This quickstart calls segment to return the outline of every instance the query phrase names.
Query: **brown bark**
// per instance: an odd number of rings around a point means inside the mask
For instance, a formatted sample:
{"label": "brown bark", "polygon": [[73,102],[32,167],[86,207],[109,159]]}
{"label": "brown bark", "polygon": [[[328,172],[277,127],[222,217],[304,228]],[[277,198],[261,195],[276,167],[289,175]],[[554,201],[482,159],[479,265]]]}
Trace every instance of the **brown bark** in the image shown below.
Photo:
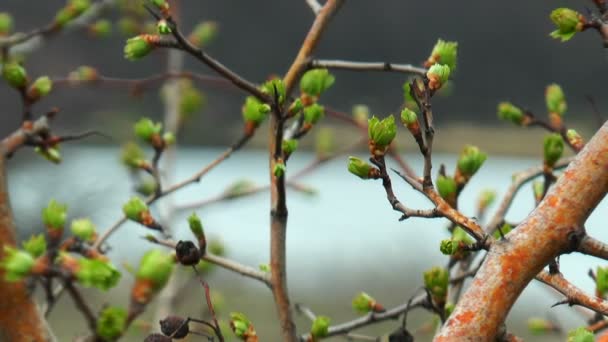
{"label": "brown bark", "polygon": [[587,144],[561,176],[539,205],[518,227],[503,240],[495,242],[488,252],[488,256],[472,283],[434,341],[491,341],[495,339],[512,306],[528,283],[551,261],[560,254],[576,250],[585,233],[583,226],[588,216],[605,195],[608,188],[608,123],[606,123]]}
{"label": "brown bark", "polygon": [[[24,282],[8,282],[4,280],[4,272],[0,267],[0,341],[19,341],[36,342],[51,341],[52,337],[48,335],[44,319],[40,314],[36,305],[28,292]],[[4,246],[16,246],[16,237],[14,223],[10,205],[6,175],[4,150],[0,145],[0,259],[4,254],[3,250]]]}

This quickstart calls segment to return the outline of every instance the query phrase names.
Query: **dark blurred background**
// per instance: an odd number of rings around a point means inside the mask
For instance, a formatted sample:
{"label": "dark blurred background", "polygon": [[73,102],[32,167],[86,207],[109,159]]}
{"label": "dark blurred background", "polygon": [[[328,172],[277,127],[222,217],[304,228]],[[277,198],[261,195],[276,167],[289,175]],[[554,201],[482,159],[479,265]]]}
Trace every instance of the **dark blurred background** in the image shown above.
{"label": "dark blurred background", "polygon": [[[584,13],[586,6],[592,7],[591,1],[492,1],[472,0],[465,3],[450,1],[408,1],[396,0],[374,1],[352,0],[347,2],[331,24],[315,55],[320,58],[421,64],[426,58],[438,38],[459,41],[459,63],[451,95],[434,101],[437,127],[481,126],[488,129],[509,126],[496,120],[495,107],[500,100],[509,100],[544,114],[544,87],[553,81],[561,84],[566,93],[570,108],[566,122],[575,126],[593,126],[596,122],[586,95],[590,95],[597,101],[600,112],[607,112],[608,102],[602,76],[608,68],[606,54],[595,31],[578,34],[569,42],[563,43],[548,37],[554,26],[549,18],[549,12],[557,6],[571,7]],[[200,20],[214,20],[220,23],[219,37],[207,50],[210,54],[254,82],[261,82],[272,74],[282,75],[291,63],[313,19],[313,15],[304,0],[278,1],[218,1],[182,0],[181,27],[186,33]],[[34,108],[39,115],[52,106],[60,106],[62,113],[55,126],[63,130],[95,128],[108,133],[120,141],[131,134],[130,123],[143,115],[160,119],[163,109],[156,89],[134,100],[125,88],[88,87],[88,89],[60,88]],[[124,37],[115,30],[110,38],[92,39],[80,30],[55,37],[28,58],[26,65],[30,75],[65,76],[79,65],[91,65],[108,77],[143,77],[161,72],[165,69],[166,52],[158,51],[138,62],[130,62],[123,58]],[[355,104],[364,103],[380,115],[397,111],[402,101],[402,85],[407,76],[400,74],[379,74],[336,71],[337,83],[322,99],[325,104],[347,111]],[[192,121],[180,138],[183,143],[224,145],[232,141],[241,124],[240,108],[244,94],[238,91],[203,86],[207,92],[208,104],[204,113]],[[3,0],[0,9],[14,14],[18,31],[27,31],[44,25],[63,4],[64,0],[40,1]],[[0,117],[0,135],[4,135],[18,126],[20,102],[14,91],[1,82],[0,93],[3,113]],[[212,75],[211,70],[187,55],[185,70]],[[116,21],[117,14],[109,11],[106,16]]]}

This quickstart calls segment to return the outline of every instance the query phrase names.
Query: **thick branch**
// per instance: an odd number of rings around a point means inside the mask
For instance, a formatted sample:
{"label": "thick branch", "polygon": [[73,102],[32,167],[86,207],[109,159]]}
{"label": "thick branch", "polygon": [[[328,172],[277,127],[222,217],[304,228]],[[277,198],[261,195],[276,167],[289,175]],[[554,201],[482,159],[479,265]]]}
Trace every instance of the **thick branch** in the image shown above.
{"label": "thick branch", "polygon": [[585,236],[581,242],[578,247],[578,252],[588,255],[594,256],[608,261],[608,244],[605,243],[594,238],[589,236]]}
{"label": "thick branch", "polygon": [[435,340],[444,341],[457,339],[464,340],[490,340],[495,338],[510,309],[528,283],[548,264],[560,254],[576,249],[584,235],[583,226],[587,218],[608,191],[608,123],[606,123],[585,146],[534,211],[513,231],[509,234],[509,238],[494,242],[482,267]]}

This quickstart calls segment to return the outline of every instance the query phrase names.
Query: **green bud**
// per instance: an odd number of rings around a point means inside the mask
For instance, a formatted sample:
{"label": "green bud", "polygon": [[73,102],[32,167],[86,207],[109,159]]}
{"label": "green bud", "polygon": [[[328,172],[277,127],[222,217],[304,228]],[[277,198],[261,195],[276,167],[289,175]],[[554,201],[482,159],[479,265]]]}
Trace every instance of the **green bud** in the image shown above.
{"label": "green bud", "polygon": [[251,322],[243,313],[235,312],[230,312],[230,326],[235,335],[239,338],[243,340],[250,336],[255,336],[256,334],[255,330]]}
{"label": "green bud", "polygon": [[25,251],[19,250],[9,246],[4,246],[4,258],[0,262],[0,268],[4,269],[5,273],[5,281],[18,281],[29,275],[30,272],[34,265],[35,261],[31,254]]}
{"label": "green bud", "polygon": [[27,84],[27,74],[25,69],[19,64],[15,62],[10,62],[12,63],[7,63],[3,65],[2,72],[2,76],[9,85],[15,88],[19,89],[24,88]]}
{"label": "green bud", "polygon": [[433,297],[437,300],[445,300],[447,293],[449,281],[449,273],[446,268],[438,267],[434,267],[424,272],[424,285],[430,292]]}
{"label": "green bud", "polygon": [[479,195],[478,204],[478,208],[482,210],[485,209],[490,206],[494,203],[497,195],[496,191],[488,189],[482,191]]}
{"label": "green bud", "polygon": [[200,219],[196,214],[197,213],[193,213],[188,217],[188,221],[190,229],[194,235],[198,238],[200,237],[204,237],[204,231],[202,223]]}
{"label": "green bud", "polygon": [[579,327],[578,329],[572,330],[568,333],[568,337],[567,342],[594,342],[595,340],[594,334],[588,330],[584,327]]}
{"label": "green bud", "polygon": [[139,31],[139,25],[136,20],[130,17],[122,17],[118,22],[118,28],[122,35],[129,37],[134,35],[138,33]]}
{"label": "green bud", "polygon": [[121,161],[127,166],[131,168],[138,168],[145,159],[144,151],[134,142],[127,142],[122,146],[121,151]]}
{"label": "green bud", "polygon": [[550,321],[547,320],[542,318],[532,317],[533,318],[529,318],[527,322],[528,328],[531,333],[535,335],[541,335],[551,331],[553,326]]}
{"label": "green bud", "polygon": [[271,269],[269,264],[260,264],[259,266],[259,270],[266,273],[270,273]]}
{"label": "green bud", "polygon": [[426,75],[429,80],[429,88],[433,90],[437,90],[441,88],[445,84],[446,84],[450,76],[450,67],[446,65],[440,64],[434,64],[427,71]]}
{"label": "green bud", "polygon": [[54,147],[44,147],[36,146],[34,149],[35,152],[43,157],[49,161],[53,163],[58,164],[60,163],[62,159],[61,154],[59,149],[59,145],[58,145]]}
{"label": "green bud", "polygon": [[325,158],[332,154],[335,149],[334,134],[332,129],[327,127],[323,127],[317,131],[315,139],[315,151],[318,158]]}
{"label": "green bud", "polygon": [[162,123],[158,122],[159,123],[154,123],[151,119],[147,118],[141,118],[134,126],[134,131],[135,135],[144,141],[150,142],[154,136],[160,134],[162,130]]}
{"label": "green bud", "polygon": [[452,235],[452,240],[456,241],[457,242],[462,242],[468,245],[472,244],[473,242],[472,237],[471,239],[467,232],[459,226],[458,226],[453,230]]}
{"label": "green bud", "polygon": [[463,176],[468,179],[476,173],[483,164],[487,158],[487,154],[482,152],[475,146],[470,145],[466,145],[460,155],[457,165],[458,169]]}
{"label": "green bud", "polygon": [[301,92],[314,97],[318,97],[325,91],[331,87],[335,81],[335,77],[329,73],[327,69],[314,69],[306,72],[302,77],[300,81],[300,88]]}
{"label": "green bud", "polygon": [[156,181],[153,177],[149,176],[151,177],[142,177],[142,178],[136,186],[135,189],[138,193],[144,196],[149,196],[153,194],[157,189],[158,185]]}
{"label": "green bud", "polygon": [[169,9],[169,5],[167,1],[165,0],[150,0],[148,1],[159,9],[163,10],[167,10]]}
{"label": "green bud", "polygon": [[141,217],[142,213],[146,212],[149,210],[147,205],[141,198],[134,196],[128,202],[123,205],[123,212],[127,218],[133,221],[137,222],[141,222]]}
{"label": "green bud", "polygon": [[68,77],[70,81],[93,81],[98,79],[99,75],[96,69],[92,67],[88,66],[80,66],[74,71],[70,72],[69,76]]}
{"label": "green bud", "polygon": [[42,213],[42,220],[45,225],[49,228],[54,229],[63,229],[66,221],[67,213],[67,205],[59,203],[53,199],[49,203],[46,208],[43,208]]}
{"label": "green bud", "polygon": [[458,42],[444,41],[439,39],[435,45],[429,57],[425,63],[425,67],[429,67],[437,63],[445,65],[449,67],[452,71],[456,69]]}
{"label": "green bud", "polygon": [[565,96],[560,86],[556,84],[550,84],[546,89],[545,93],[546,105],[549,112],[557,114],[561,116],[564,114],[567,109],[567,104],[565,100]]}
{"label": "green bud", "polygon": [[348,171],[362,179],[369,179],[374,168],[372,165],[357,157],[349,156]]}
{"label": "green bud", "polygon": [[273,79],[268,81],[264,83],[261,87],[262,92],[269,95],[274,101],[276,97],[281,105],[285,100],[286,92],[285,85],[282,80],[278,78]]}
{"label": "green bud", "polygon": [[441,241],[440,246],[440,252],[445,255],[454,255],[458,250],[459,243],[458,242],[451,239],[445,239]]}
{"label": "green bud", "polygon": [[439,176],[436,181],[437,189],[441,197],[447,200],[455,195],[457,190],[457,186],[456,182],[453,177],[443,176]]}
{"label": "green bud", "polygon": [[365,292],[361,292],[353,298],[352,302],[352,306],[354,310],[358,313],[362,314],[366,314],[374,310],[375,304],[376,304],[376,300]]}
{"label": "green bud", "polygon": [[120,272],[109,262],[93,259],[82,258],[78,260],[79,267],[76,273],[76,277],[81,284],[86,287],[94,287],[99,289],[105,291],[116,286],[121,276]]}
{"label": "green bud", "polygon": [[166,20],[162,19],[157,22],[157,32],[162,35],[166,35],[171,34],[171,30]]}
{"label": "green bud", "polygon": [[248,96],[242,108],[243,119],[247,122],[252,122],[258,125],[264,121],[267,115],[271,109],[269,105],[261,103],[258,99],[252,96]]}
{"label": "green bud", "polygon": [[328,336],[330,321],[331,321],[329,317],[325,316],[317,316],[313,322],[312,324],[310,334],[315,338],[322,338]]}
{"label": "green bud", "polygon": [[70,22],[78,17],[86,10],[90,7],[90,0],[68,0],[67,4],[56,14],[55,19],[55,25],[61,28]]}
{"label": "green bud", "polygon": [[325,112],[325,111],[324,107],[315,103],[305,108],[304,109],[304,121],[307,123],[311,124],[315,124],[324,116]]}
{"label": "green bud", "polygon": [[404,103],[405,107],[413,110],[417,110],[418,106],[411,92],[411,83],[410,85],[411,80],[407,80],[403,85],[403,89]]}
{"label": "green bud", "polygon": [[449,317],[454,310],[455,308],[455,304],[450,302],[448,302],[445,306],[444,310],[445,312],[446,318]]}
{"label": "green bud", "polygon": [[541,181],[535,181],[532,183],[533,193],[536,200],[536,201],[540,201],[543,197],[544,193],[544,183]]}
{"label": "green bud", "polygon": [[175,135],[171,132],[165,132],[162,137],[163,141],[167,146],[175,144],[176,140],[176,139]]}
{"label": "green bud", "polygon": [[164,287],[169,279],[174,265],[173,255],[164,253],[159,250],[150,250],[144,254],[140,262],[139,268],[136,273],[136,278],[138,279],[151,281],[153,285],[153,288],[156,292]]}
{"label": "green bud", "polygon": [[207,248],[209,252],[215,255],[220,256],[224,256],[226,252],[224,244],[219,240],[211,240]]}
{"label": "green bud", "polygon": [[5,12],[0,12],[0,36],[4,36],[8,35],[13,28],[13,19],[11,15],[9,13]]}
{"label": "green bud", "polygon": [[366,124],[369,119],[370,110],[368,106],[360,104],[361,105],[357,105],[353,106],[352,110],[352,114],[354,119],[358,124],[362,126]]}
{"label": "green bud", "polygon": [[567,138],[569,143],[574,146],[574,147],[579,149],[583,147],[584,143],[583,139],[577,131],[573,129],[568,129],[566,133]]}
{"label": "green bud", "polygon": [[183,119],[187,118],[191,116],[195,113],[200,111],[206,102],[206,98],[200,90],[193,86],[192,82],[189,80],[182,80],[180,83],[180,114]]}
{"label": "green bud", "polygon": [[544,161],[547,166],[552,167],[554,166],[556,162],[560,159],[563,153],[564,147],[564,143],[562,137],[557,133],[553,133],[546,136],[544,140]]}
{"label": "green bud", "polygon": [[135,61],[144,57],[148,54],[154,49],[155,45],[151,41],[150,37],[154,37],[147,35],[141,35],[128,39],[124,48],[124,57],[129,60]]}
{"label": "green bud", "polygon": [[608,293],[608,267],[598,267],[596,273],[596,294],[600,297],[604,298]]}
{"label": "green bud", "polygon": [[103,309],[99,316],[96,326],[96,334],[104,340],[111,341],[115,340],[122,335],[123,331],[126,329],[127,317],[127,312],[125,309],[118,307],[112,307],[110,306]]}
{"label": "green bud", "polygon": [[276,177],[281,177],[285,174],[286,170],[286,167],[284,163],[280,162],[274,165],[273,173],[275,176]]}
{"label": "green bud", "polygon": [[74,235],[83,241],[92,242],[96,235],[96,227],[90,219],[86,218],[82,218],[80,219],[76,219],[72,221],[71,226],[71,231],[73,235]]}
{"label": "green bud", "polygon": [[567,41],[573,37],[575,33],[582,30],[584,22],[584,17],[579,13],[573,10],[566,8],[557,8],[551,12],[550,17],[558,29],[550,33],[550,36],[556,39],[561,39],[562,43],[563,42]]}
{"label": "green bud", "polygon": [[509,102],[501,102],[498,106],[498,117],[502,120],[511,122],[517,125],[521,125],[524,120],[524,114],[522,110]]}
{"label": "green bud", "polygon": [[294,139],[289,139],[287,140],[283,140],[282,144],[282,148],[283,152],[287,155],[290,155],[297,149],[298,145],[298,140]]}
{"label": "green bud", "polygon": [[30,87],[28,91],[28,97],[33,100],[36,100],[49,94],[52,89],[53,83],[48,76],[44,76],[36,79]]}
{"label": "green bud", "polygon": [[300,112],[304,109],[304,106],[302,101],[300,98],[296,98],[298,99],[294,100],[289,109],[289,113],[294,114],[296,114]]}
{"label": "green bud", "polygon": [[393,115],[390,115],[382,120],[380,120],[374,116],[368,120],[368,134],[370,141],[374,144],[376,148],[382,150],[389,146],[394,138],[395,138],[397,129]]}
{"label": "green bud", "polygon": [[252,181],[245,179],[235,181],[224,190],[224,194],[225,194],[227,198],[231,199],[239,197],[247,194],[255,188],[255,184]]}
{"label": "green bud", "polygon": [[104,38],[110,36],[112,32],[112,25],[109,20],[102,19],[98,20],[89,27],[89,31],[95,36],[97,37]]}
{"label": "green bud", "polygon": [[192,32],[189,37],[189,40],[195,45],[201,47],[205,47],[209,45],[213,41],[217,35],[218,29],[218,23],[210,21],[206,21],[201,23],[197,24]]}
{"label": "green bud", "polygon": [[29,253],[33,258],[38,258],[46,252],[47,246],[46,240],[43,234],[36,235],[32,235],[27,241],[22,242],[23,249]]}
{"label": "green bud", "polygon": [[407,108],[404,108],[401,113],[401,120],[404,126],[408,127],[418,122],[417,115],[415,112]]}

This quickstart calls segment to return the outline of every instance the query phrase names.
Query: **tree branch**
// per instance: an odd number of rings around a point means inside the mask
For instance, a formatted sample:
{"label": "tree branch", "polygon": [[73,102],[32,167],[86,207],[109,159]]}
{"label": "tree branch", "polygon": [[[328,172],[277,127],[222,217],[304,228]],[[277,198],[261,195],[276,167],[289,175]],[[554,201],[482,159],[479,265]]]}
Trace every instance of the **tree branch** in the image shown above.
{"label": "tree branch", "polygon": [[551,274],[545,271],[541,271],[536,277],[536,279],[553,288],[562,294],[566,297],[565,301],[556,303],[554,306],[559,304],[578,305],[587,308],[604,315],[608,315],[608,302],[599,297],[589,295],[565,279],[561,273]]}
{"label": "tree branch", "polygon": [[391,72],[395,72],[413,74],[424,76],[428,69],[414,66],[410,64],[396,64],[388,62],[360,62],[340,60],[312,60],[309,64],[309,68],[316,68],[339,69],[354,71],[370,71]]}
{"label": "tree branch", "polygon": [[582,240],[578,247],[578,252],[584,254],[594,256],[608,261],[608,244],[605,243],[587,235],[582,239]]}

